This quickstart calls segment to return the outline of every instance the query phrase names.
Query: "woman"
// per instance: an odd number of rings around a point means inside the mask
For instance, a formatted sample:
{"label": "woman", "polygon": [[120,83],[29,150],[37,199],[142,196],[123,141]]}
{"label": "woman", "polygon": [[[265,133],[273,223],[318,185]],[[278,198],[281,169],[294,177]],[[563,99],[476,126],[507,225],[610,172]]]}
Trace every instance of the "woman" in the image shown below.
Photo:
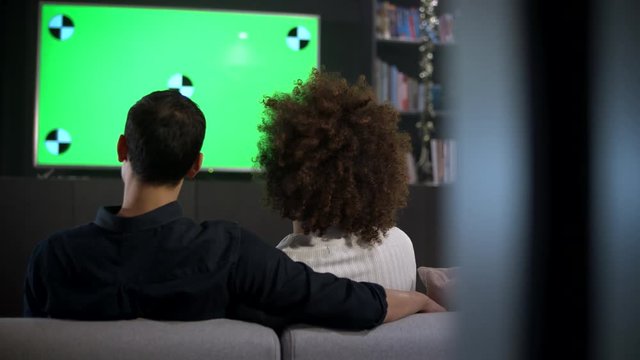
{"label": "woman", "polygon": [[265,116],[259,128],[262,133],[257,160],[266,178],[268,203],[285,217],[293,220],[293,233],[284,238],[278,246],[294,260],[304,262],[317,272],[329,272],[358,281],[376,282],[390,289],[411,290],[415,289],[416,267],[413,246],[408,236],[395,226],[396,210],[406,204],[407,189],[406,154],[409,150],[409,138],[397,130],[398,114],[390,105],[377,103],[372,90],[361,77],[353,86],[337,75],[314,70],[307,82],[298,81],[291,94],[277,94],[264,100]]}

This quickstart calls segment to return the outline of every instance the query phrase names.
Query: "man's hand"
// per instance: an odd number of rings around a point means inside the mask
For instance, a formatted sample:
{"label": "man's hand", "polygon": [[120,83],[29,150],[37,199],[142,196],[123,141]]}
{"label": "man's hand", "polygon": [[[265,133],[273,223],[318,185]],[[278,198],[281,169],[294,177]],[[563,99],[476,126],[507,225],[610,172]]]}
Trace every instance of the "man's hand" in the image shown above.
{"label": "man's hand", "polygon": [[447,311],[444,307],[440,305],[435,301],[429,297],[425,295],[427,301],[424,308],[419,312],[421,312],[425,313],[438,312],[445,312]]}
{"label": "man's hand", "polygon": [[384,323],[394,321],[419,312],[427,313],[434,312],[443,312],[447,310],[441,306],[424,294],[413,291],[404,291],[385,289],[388,307]]}

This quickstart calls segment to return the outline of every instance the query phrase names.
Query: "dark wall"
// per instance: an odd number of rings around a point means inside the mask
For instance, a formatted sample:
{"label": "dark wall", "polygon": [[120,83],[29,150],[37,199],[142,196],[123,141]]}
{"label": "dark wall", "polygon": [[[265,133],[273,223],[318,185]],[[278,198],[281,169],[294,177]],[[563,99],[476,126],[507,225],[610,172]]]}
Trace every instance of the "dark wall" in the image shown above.
{"label": "dark wall", "polygon": [[[0,176],[33,176],[39,173],[45,173],[47,169],[34,170],[32,165],[33,149],[33,123],[35,83],[38,4],[36,0],[1,0],[0,5],[0,37],[2,53],[0,57]],[[320,14],[321,20],[321,63],[327,70],[339,72],[348,79],[352,81],[362,74],[369,78],[372,72],[373,32],[373,2],[369,0],[317,0],[313,1],[283,0],[274,1],[228,0],[138,0],[116,1],[92,0],[67,0],[66,3],[109,3],[179,7],[246,10],[280,12]],[[85,174],[81,171],[76,170],[64,172],[68,174]],[[97,175],[103,176],[109,172],[104,172]]]}
{"label": "dark wall", "polygon": [[[19,316],[21,312],[21,298],[24,274],[28,258],[35,244],[56,231],[93,221],[98,206],[120,204],[123,186],[119,179],[92,179],[84,180],[64,179],[0,178],[0,294],[0,316]],[[275,245],[286,235],[291,232],[291,223],[263,205],[264,184],[258,181],[220,180],[198,180],[185,182],[180,198],[185,215],[200,221],[216,219],[224,219],[236,221],[257,234],[266,242]],[[413,242],[418,265],[443,266],[440,256],[439,207],[443,188],[412,187],[408,205],[399,215],[398,226],[410,236]]]}
{"label": "dark wall", "polygon": [[35,55],[37,6],[35,1],[22,1],[0,0],[0,37],[2,53],[0,57],[0,174],[30,175],[34,173],[32,166],[33,101],[35,88]]}

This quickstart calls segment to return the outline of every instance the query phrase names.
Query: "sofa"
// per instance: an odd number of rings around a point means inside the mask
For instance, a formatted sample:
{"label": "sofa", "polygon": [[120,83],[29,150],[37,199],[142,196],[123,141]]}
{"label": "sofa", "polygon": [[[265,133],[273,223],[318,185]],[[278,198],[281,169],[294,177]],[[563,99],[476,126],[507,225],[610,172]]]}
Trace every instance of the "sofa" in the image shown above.
{"label": "sofa", "polygon": [[71,360],[80,359],[105,360],[120,359],[124,360],[159,359],[298,359],[302,360],[377,359],[403,359],[438,360],[451,358],[453,329],[455,313],[435,313],[431,314],[418,314],[366,331],[342,331],[299,325],[287,328],[279,335],[269,328],[248,322],[225,319],[191,322],[164,322],[141,319],[122,321],[94,322],[48,319],[0,318],[0,360],[33,359]]}

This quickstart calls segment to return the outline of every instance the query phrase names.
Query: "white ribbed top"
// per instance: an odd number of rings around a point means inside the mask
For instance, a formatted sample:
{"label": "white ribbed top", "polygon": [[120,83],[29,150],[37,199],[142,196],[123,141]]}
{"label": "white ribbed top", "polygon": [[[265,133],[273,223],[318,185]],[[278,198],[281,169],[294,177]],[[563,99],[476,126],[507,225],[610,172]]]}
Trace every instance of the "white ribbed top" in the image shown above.
{"label": "white ribbed top", "polygon": [[357,281],[364,281],[377,283],[386,288],[400,290],[415,290],[416,276],[416,262],[413,248],[410,238],[400,229],[394,227],[387,232],[387,236],[378,244],[371,246],[358,242],[356,236],[346,237],[335,229],[330,229],[321,237],[310,235],[291,234],[286,237],[278,244],[277,248],[283,251],[294,260],[305,263],[317,272],[327,272]]}

